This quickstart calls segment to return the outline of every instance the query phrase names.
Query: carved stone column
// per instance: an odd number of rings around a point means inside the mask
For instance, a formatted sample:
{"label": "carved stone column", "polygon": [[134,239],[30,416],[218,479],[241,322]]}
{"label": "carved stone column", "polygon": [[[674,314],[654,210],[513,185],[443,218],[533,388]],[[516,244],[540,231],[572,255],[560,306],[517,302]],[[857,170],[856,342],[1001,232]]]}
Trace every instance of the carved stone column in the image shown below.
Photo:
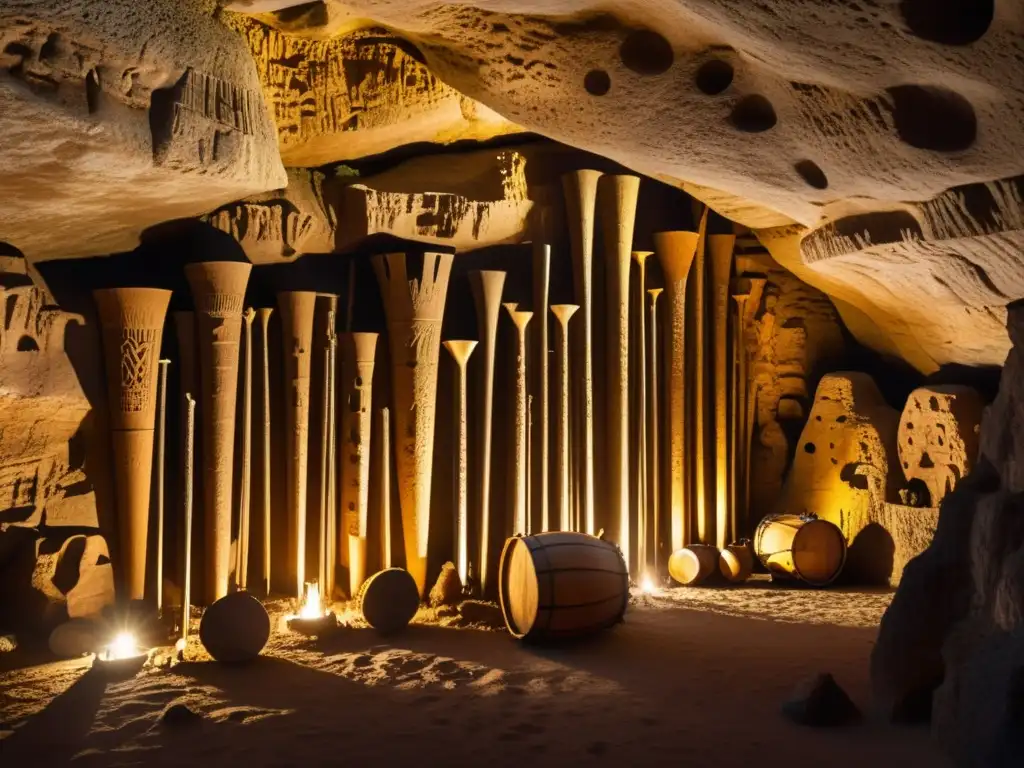
{"label": "carved stone column", "polygon": [[470,340],[450,340],[442,343],[451,355],[458,369],[458,385],[456,393],[456,432],[457,456],[454,465],[454,476],[455,498],[453,528],[453,558],[462,586],[468,583],[468,500],[467,477],[468,473],[467,406],[467,389],[466,364],[478,342]]}
{"label": "carved stone column", "polygon": [[300,602],[303,598],[306,572],[305,553],[307,510],[307,486],[308,466],[310,375],[312,348],[313,325],[317,293],[305,291],[286,291],[277,293],[278,307],[281,316],[284,359],[286,458],[286,490],[288,523],[289,575],[295,588],[294,594]]}
{"label": "carved stone column", "polygon": [[645,303],[646,259],[654,253],[650,251],[633,251],[632,256],[638,267],[638,299],[635,303],[636,309],[636,352],[637,360],[635,368],[639,380],[635,386],[635,421],[638,437],[636,445],[638,454],[637,467],[637,563],[636,570],[638,577],[644,577],[649,566],[648,557],[648,546],[651,528],[651,523],[647,481],[647,396],[648,378],[646,348],[647,344],[645,319],[647,313]]}
{"label": "carved stone column", "polygon": [[551,310],[558,322],[558,333],[557,337],[559,366],[557,370],[558,412],[556,435],[556,466],[558,530],[565,531],[573,530],[572,509],[570,494],[570,409],[569,386],[569,322],[578,309],[578,305],[566,304],[551,305]]}
{"label": "carved stone column", "polygon": [[422,270],[418,276],[409,274],[406,254],[377,255],[374,259],[374,266],[380,285],[387,317],[392,367],[392,393],[394,400],[396,428],[396,463],[406,556],[406,567],[415,580],[421,596],[425,594],[436,409],[437,375],[441,328],[453,255],[427,252],[423,256]]}
{"label": "carved stone column", "polygon": [[528,534],[528,506],[527,489],[529,468],[527,457],[527,427],[528,421],[526,371],[526,329],[533,316],[532,312],[518,311],[515,303],[505,303],[504,306],[517,330],[516,384],[515,389],[516,401],[513,460],[511,506],[512,515],[510,536]]}
{"label": "carved stone column", "polygon": [[195,306],[203,406],[200,412],[203,433],[205,560],[204,596],[208,605],[227,594],[231,565],[230,558],[235,430],[239,353],[243,303],[252,265],[244,262],[202,262],[186,265],[185,272],[189,282]]}
{"label": "carved stone column", "polygon": [[342,445],[340,460],[342,525],[339,547],[342,557],[342,565],[348,569],[349,595],[354,597],[367,577],[367,555],[372,417],[372,389],[378,333],[342,333],[341,340],[343,358],[342,375],[341,427]]}
{"label": "carved stone column", "polygon": [[491,537],[490,516],[491,465],[493,422],[493,400],[496,342],[505,271],[470,271],[469,278],[474,298],[483,364],[481,387],[478,441],[474,455],[479,456],[479,480],[476,484],[476,506],[478,513],[476,528],[478,559],[475,565],[481,595],[489,595],[491,574],[490,541]]}
{"label": "carved stone column", "polygon": [[262,344],[262,443],[263,517],[263,586],[265,595],[269,595],[271,587],[271,510],[272,506],[271,493],[271,421],[270,388],[269,337],[269,323],[273,308],[260,308],[257,312],[260,321]]}
{"label": "carved stone column", "polygon": [[649,371],[648,380],[648,431],[647,436],[648,474],[647,478],[652,524],[652,542],[653,552],[652,577],[659,583],[661,579],[660,564],[660,552],[662,540],[661,511],[661,457],[658,373],[659,375],[658,350],[657,299],[664,290],[660,288],[652,288],[647,291],[650,298],[649,307],[650,320],[647,341]]}
{"label": "carved stone column", "polygon": [[252,324],[256,314],[250,306],[243,315],[245,326],[245,336],[243,374],[242,437],[242,474],[239,492],[239,529],[237,550],[236,581],[238,589],[247,590],[248,561],[250,530],[251,465],[252,357]]}
{"label": "carved stone column", "polygon": [[145,587],[158,368],[162,333],[171,292],[152,288],[117,288],[93,291],[101,325],[106,366],[117,505],[121,583],[128,600],[142,600],[145,596]]}
{"label": "carved stone column", "polygon": [[629,273],[639,178],[634,176],[612,175],[603,177],[599,183],[599,201],[606,254],[607,286],[607,356],[608,374],[605,421],[607,425],[607,491],[605,501],[607,507],[605,523],[608,538],[618,544],[632,576],[636,576],[637,559],[630,532],[629,463]]}
{"label": "carved stone column", "polygon": [[714,342],[713,347],[714,371],[713,381],[715,425],[715,520],[716,544],[721,550],[734,539],[734,531],[729,523],[734,517],[729,502],[730,473],[729,448],[733,426],[729,419],[729,383],[728,379],[729,339],[728,327],[729,313],[729,286],[735,235],[724,235],[708,234],[708,250],[711,261]]}
{"label": "carved stone column", "polygon": [[686,303],[687,279],[693,262],[698,240],[698,233],[685,231],[655,232],[654,239],[656,251],[665,279],[669,318],[665,336],[666,357],[665,366],[665,422],[667,426],[667,442],[669,475],[668,481],[669,550],[673,552],[690,543],[691,505],[688,496],[687,472],[686,407],[688,385],[686,379]]}
{"label": "carved stone column", "polygon": [[562,180],[570,238],[576,299],[580,307],[582,321],[576,323],[576,340],[577,361],[574,367],[578,375],[578,401],[579,413],[576,442],[579,447],[579,460],[578,475],[581,516],[587,534],[595,535],[594,462],[593,326],[593,246],[595,211],[598,181],[602,174],[593,170],[579,170],[563,175]]}
{"label": "carved stone column", "polygon": [[549,420],[548,309],[548,295],[550,280],[551,246],[543,243],[533,243],[533,311],[536,318],[533,331],[533,395],[537,400],[537,420],[531,441],[532,450],[531,473],[534,480],[531,501],[532,529],[546,531],[550,529],[549,509],[550,499],[549,462],[549,441],[550,437]]}

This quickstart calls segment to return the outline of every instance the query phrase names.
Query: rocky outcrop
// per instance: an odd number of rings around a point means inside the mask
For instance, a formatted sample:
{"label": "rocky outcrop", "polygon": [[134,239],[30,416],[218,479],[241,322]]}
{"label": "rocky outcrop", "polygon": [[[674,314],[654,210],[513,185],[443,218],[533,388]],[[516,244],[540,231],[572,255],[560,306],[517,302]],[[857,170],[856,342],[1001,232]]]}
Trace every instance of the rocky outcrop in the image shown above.
{"label": "rocky outcrop", "polygon": [[201,0],[157,0],[143,4],[120,0],[98,4],[84,1],[14,0],[0,7],[0,187],[3,191],[4,225],[0,236],[22,250],[30,260],[131,251],[144,228],[170,219],[201,214],[227,202],[285,184],[272,118],[267,113],[251,56],[242,41],[210,15],[211,6]]}
{"label": "rocky outcrop", "polygon": [[449,86],[425,65],[421,52],[411,43],[380,28],[361,29],[327,39],[309,39],[283,33],[246,16],[225,13],[222,19],[242,34],[255,61],[266,100],[276,123],[281,155],[286,165],[312,167],[378,154],[408,143],[429,142],[444,144],[467,139],[479,140],[523,130]]}
{"label": "rocky outcrop", "polygon": [[1024,710],[1020,705],[1024,688],[1024,613],[1021,609],[1024,554],[1024,489],[1020,488],[1018,431],[1024,400],[1024,301],[1007,306],[1007,328],[1013,345],[1003,369],[998,397],[986,410],[981,429],[981,457],[975,469],[942,502],[937,533],[931,547],[908,565],[906,576],[883,619],[872,659],[872,676],[877,702],[892,715],[914,702],[931,704],[933,732],[962,766],[1010,766],[1024,761]]}
{"label": "rocky outcrop", "polygon": [[336,221],[333,209],[324,203],[324,173],[293,168],[288,170],[288,183],[286,187],[222,207],[204,218],[209,224],[230,235],[239,243],[249,260],[256,265],[290,260],[303,253],[326,253],[334,250]]}
{"label": "rocky outcrop", "polygon": [[980,394],[970,387],[953,385],[918,388],[910,394],[900,419],[898,438],[899,456],[904,475],[908,481],[917,481],[928,489],[928,505],[937,507],[941,501],[972,468],[978,453],[980,426],[984,402]]}

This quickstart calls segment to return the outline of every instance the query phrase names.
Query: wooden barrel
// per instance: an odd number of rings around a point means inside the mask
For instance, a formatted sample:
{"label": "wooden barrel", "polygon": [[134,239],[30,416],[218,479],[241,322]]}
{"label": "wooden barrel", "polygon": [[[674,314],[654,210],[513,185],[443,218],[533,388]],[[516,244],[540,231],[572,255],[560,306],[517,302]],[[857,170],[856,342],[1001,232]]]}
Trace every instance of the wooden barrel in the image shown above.
{"label": "wooden barrel", "polygon": [[621,621],[629,600],[629,577],[622,554],[614,544],[583,533],[565,532],[551,532],[510,538],[505,543],[500,560],[499,599],[506,625],[513,637],[531,641],[547,641],[579,637],[600,631]]}
{"label": "wooden barrel", "polygon": [[747,580],[752,573],[754,562],[754,553],[749,540],[743,540],[729,545],[721,551],[718,567],[721,574],[729,583],[739,583]]}
{"label": "wooden barrel", "polygon": [[420,600],[418,588],[414,579],[408,571],[400,568],[389,568],[375,574],[365,581],[357,594],[356,601],[367,623],[383,634],[389,634],[405,628],[415,615],[419,607]]}
{"label": "wooden barrel", "polygon": [[716,547],[698,544],[694,544],[675,551],[669,558],[668,567],[670,576],[678,583],[685,586],[692,586],[698,584],[714,572],[718,566],[719,551]]}
{"label": "wooden barrel", "polygon": [[758,526],[754,540],[754,549],[760,561],[771,573],[797,578],[813,586],[824,586],[832,582],[840,573],[846,558],[846,542],[840,529],[831,522],[810,516],[784,514],[766,517]]}

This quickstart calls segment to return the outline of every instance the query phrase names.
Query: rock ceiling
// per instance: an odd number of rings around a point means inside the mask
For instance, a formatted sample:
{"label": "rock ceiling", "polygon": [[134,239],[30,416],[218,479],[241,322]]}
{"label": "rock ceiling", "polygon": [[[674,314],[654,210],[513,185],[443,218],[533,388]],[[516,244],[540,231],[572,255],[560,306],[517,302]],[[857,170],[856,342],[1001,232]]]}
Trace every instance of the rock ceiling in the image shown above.
{"label": "rock ceiling", "polygon": [[[151,3],[38,0],[5,0],[0,12],[0,184],[5,193],[0,235],[35,260],[129,250],[144,228],[175,217],[200,215],[253,195],[316,201],[313,222],[277,217],[263,225],[294,230],[299,249],[330,241],[332,228],[374,231],[370,215],[344,214],[392,193],[369,180],[342,193],[343,205],[326,213],[317,174],[301,171],[421,142],[446,143],[529,131],[609,158],[631,169],[681,187],[756,232],[782,264],[832,297],[851,330],[863,341],[929,372],[946,363],[1001,364],[1009,345],[1004,328],[1006,302],[1024,296],[1024,179],[1024,6],[1014,0],[620,0],[477,0],[472,4],[406,0],[296,3],[274,0],[155,0]],[[496,240],[507,242],[527,213],[515,190],[501,198],[512,223],[489,221]],[[218,226],[238,230],[237,210],[220,212]],[[304,187],[274,196],[290,180]]]}

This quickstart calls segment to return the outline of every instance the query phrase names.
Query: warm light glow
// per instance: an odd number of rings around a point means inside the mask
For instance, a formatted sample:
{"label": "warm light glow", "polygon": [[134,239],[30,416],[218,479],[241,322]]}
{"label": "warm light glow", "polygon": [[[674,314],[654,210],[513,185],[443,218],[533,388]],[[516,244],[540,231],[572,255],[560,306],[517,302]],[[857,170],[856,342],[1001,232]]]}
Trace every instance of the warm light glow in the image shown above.
{"label": "warm light glow", "polygon": [[645,594],[650,595],[656,593],[656,587],[654,582],[650,576],[644,576],[641,581],[641,591]]}
{"label": "warm light glow", "polygon": [[308,619],[312,619],[319,618],[324,615],[323,606],[319,586],[317,582],[306,583],[306,592],[304,601],[298,614],[299,618]]}
{"label": "warm light glow", "polygon": [[175,645],[175,649],[178,653],[184,651],[187,645],[187,642],[185,638],[180,638]]}
{"label": "warm light glow", "polygon": [[123,659],[141,655],[142,651],[138,646],[135,638],[133,634],[125,631],[117,634],[105,650],[104,658],[109,661]]}

